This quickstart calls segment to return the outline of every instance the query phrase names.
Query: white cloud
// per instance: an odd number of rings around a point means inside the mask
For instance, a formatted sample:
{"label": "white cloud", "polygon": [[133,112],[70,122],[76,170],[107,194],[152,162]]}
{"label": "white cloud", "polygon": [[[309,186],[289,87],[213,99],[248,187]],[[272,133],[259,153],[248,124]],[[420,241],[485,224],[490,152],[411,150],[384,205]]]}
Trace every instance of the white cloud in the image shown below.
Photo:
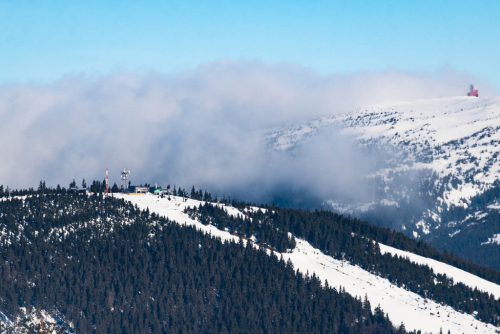
{"label": "white cloud", "polygon": [[188,189],[192,185],[228,193],[249,190],[256,194],[279,184],[290,189],[308,188],[323,193],[334,187],[341,188],[356,180],[356,168],[361,158],[351,153],[345,139],[333,134],[320,142],[314,140],[295,157],[269,152],[262,138],[263,131],[273,126],[391,101],[459,95],[463,94],[472,80],[482,86],[482,94],[492,94],[488,87],[467,75],[447,69],[434,73],[409,73],[395,70],[324,76],[296,65],[224,60],[202,65],[195,70],[174,75],[116,73],[105,77],[90,79],[84,76],[69,76],[49,85],[0,85],[0,158],[0,184],[18,188],[36,186],[41,178],[54,187],[58,183],[67,187],[72,179],[103,179],[106,165],[110,168],[111,181],[119,183],[119,171],[125,167],[131,170],[131,181],[138,183],[180,184]]}

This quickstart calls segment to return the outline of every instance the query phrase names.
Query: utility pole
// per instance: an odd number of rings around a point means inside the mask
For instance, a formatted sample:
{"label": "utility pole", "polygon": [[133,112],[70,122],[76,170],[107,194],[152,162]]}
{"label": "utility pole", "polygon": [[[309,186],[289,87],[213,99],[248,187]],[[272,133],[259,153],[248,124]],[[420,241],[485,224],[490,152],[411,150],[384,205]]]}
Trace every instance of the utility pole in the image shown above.
{"label": "utility pole", "polygon": [[109,188],[108,183],[109,185],[108,178],[108,167],[106,167],[105,182],[105,196],[108,197],[109,192]]}

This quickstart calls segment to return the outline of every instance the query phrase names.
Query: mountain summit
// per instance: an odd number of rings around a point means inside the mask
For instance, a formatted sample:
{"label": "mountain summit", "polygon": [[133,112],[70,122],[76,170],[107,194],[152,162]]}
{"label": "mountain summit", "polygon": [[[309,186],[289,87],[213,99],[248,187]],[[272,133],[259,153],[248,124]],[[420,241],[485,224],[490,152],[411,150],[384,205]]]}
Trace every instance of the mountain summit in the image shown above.
{"label": "mountain summit", "polygon": [[[276,150],[293,151],[322,132],[335,131],[352,138],[356,148],[369,152],[383,152],[383,157],[369,174],[359,176],[375,189],[375,196],[368,202],[350,202],[340,196],[333,198],[324,198],[326,207],[344,213],[352,213],[381,225],[390,227],[415,237],[446,244],[454,251],[459,251],[451,239],[465,230],[474,236],[476,248],[497,243],[496,224],[486,218],[498,211],[497,197],[493,194],[480,201],[480,208],[477,199],[496,187],[500,169],[498,161],[500,136],[500,97],[486,98],[461,96],[389,104],[355,110],[347,113],[324,117],[295,125],[271,130],[265,134],[268,143]],[[470,228],[479,223],[483,224],[485,228]]]}

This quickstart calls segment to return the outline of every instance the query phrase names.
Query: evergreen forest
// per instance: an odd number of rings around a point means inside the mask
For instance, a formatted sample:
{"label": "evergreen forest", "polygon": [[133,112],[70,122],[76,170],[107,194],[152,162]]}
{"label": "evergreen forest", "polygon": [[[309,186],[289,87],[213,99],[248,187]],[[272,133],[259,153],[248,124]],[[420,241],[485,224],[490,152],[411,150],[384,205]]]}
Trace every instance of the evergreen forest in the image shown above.
{"label": "evergreen forest", "polygon": [[[223,243],[190,227],[184,227],[148,212],[139,210],[128,202],[97,194],[90,196],[74,193],[48,191],[22,199],[11,198],[0,202],[0,229],[5,237],[1,238],[0,291],[0,310],[12,319],[18,316],[20,307],[38,307],[57,315],[66,333],[340,333],[405,333],[404,325],[396,328],[380,307],[373,312],[368,300],[357,299],[344,292],[321,284],[317,277],[296,272],[292,265],[275,256],[267,255],[265,248],[244,247],[242,243]],[[38,332],[40,328],[31,328],[26,324],[26,332]]]}
{"label": "evergreen forest", "polygon": [[[275,205],[265,205],[259,210],[247,203],[214,196],[192,189],[191,194],[180,188],[174,194],[205,201],[198,206],[186,208],[185,213],[206,225],[210,224],[240,237],[240,242],[223,242],[192,227],[183,226],[120,199],[103,196],[103,182],[93,181],[90,195],[60,188],[49,188],[42,182],[37,190],[32,189],[6,192],[2,187],[0,197],[0,312],[13,320],[22,315],[21,309],[41,308],[56,316],[61,333],[380,333],[407,333],[404,324],[394,324],[379,306],[373,309],[366,297],[362,300],[321,282],[316,276],[298,272],[292,264],[275,255],[268,256],[268,249],[283,253],[292,251],[298,237],[336,259],[341,259],[387,279],[393,284],[466,313],[477,311],[478,320],[496,325],[500,325],[500,302],[491,295],[453,281],[445,275],[435,274],[430,267],[415,264],[405,258],[380,253],[380,243],[442,261],[499,284],[500,273],[448,253],[442,253],[425,243],[408,237],[401,233],[327,211],[281,208]],[[241,215],[231,216],[217,202],[239,208]],[[39,328],[25,321],[26,332],[41,332]],[[243,245],[245,239],[258,247]]]}

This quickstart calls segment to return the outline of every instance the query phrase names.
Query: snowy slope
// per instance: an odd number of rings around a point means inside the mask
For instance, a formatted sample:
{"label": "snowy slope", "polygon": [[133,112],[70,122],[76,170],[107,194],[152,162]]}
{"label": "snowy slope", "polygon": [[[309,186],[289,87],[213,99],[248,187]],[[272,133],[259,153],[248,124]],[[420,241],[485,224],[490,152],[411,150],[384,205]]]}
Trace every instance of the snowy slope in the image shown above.
{"label": "snowy slope", "polygon": [[[338,260],[326,255],[303,240],[297,239],[297,247],[290,253],[277,254],[286,260],[290,259],[293,263],[295,268],[304,273],[315,273],[321,280],[328,280],[329,286],[342,287],[350,294],[361,297],[367,295],[373,309],[380,304],[383,310],[388,313],[394,324],[404,323],[407,329],[420,329],[426,332],[438,333],[441,327],[445,333],[449,330],[453,333],[495,333],[496,327],[477,321],[473,316],[457,312],[450,308],[422,298],[416,294],[394,286],[387,280],[374,275],[360,268]],[[184,208],[188,206],[198,206],[201,202],[189,199],[185,202],[179,197],[172,196],[171,202],[166,198],[162,199],[150,194],[139,196],[132,196],[121,194],[113,195],[125,199],[143,209],[149,208],[149,212],[154,212],[178,223],[195,226],[200,230],[222,239],[238,241],[238,237],[232,235],[213,226],[206,226],[183,213]],[[445,264],[383,245],[380,245],[382,251],[400,255],[408,256],[414,261],[428,265],[438,272],[445,272],[457,282],[461,282],[472,287],[476,286],[482,290],[492,293],[496,296],[500,296],[500,286],[484,280]],[[236,215],[241,213],[233,207],[226,207],[228,213]]]}
{"label": "snowy slope", "polygon": [[[422,100],[383,105],[317,119],[292,126],[271,130],[265,136],[270,145],[277,150],[292,151],[299,145],[304,144],[311,138],[323,131],[332,131],[339,128],[341,133],[352,137],[358,147],[377,147],[392,154],[392,159],[372,174],[359,177],[380,177],[383,183],[379,186],[385,191],[385,195],[371,203],[365,203],[356,207],[360,211],[367,211],[376,204],[397,206],[404,201],[411,201],[408,190],[401,186],[401,179],[394,180],[393,174],[415,170],[427,169],[436,173],[437,178],[432,179],[436,193],[431,205],[422,210],[421,217],[412,223],[418,235],[428,234],[441,225],[440,213],[453,205],[467,207],[470,198],[488,189],[500,175],[499,155],[500,151],[500,97],[490,98],[463,97],[458,97]],[[352,207],[339,204],[335,199],[329,202],[338,211],[352,210]]]}
{"label": "snowy slope", "polygon": [[426,265],[433,269],[436,274],[444,274],[453,279],[456,284],[460,282],[472,288],[476,288],[481,291],[490,293],[495,296],[496,299],[500,298],[500,285],[491,282],[460,269],[433,259],[428,258],[381,244],[379,244],[380,248],[382,254],[389,253],[393,255],[397,255],[400,257],[409,258],[411,261],[421,265]]}
{"label": "snowy slope", "polygon": [[12,319],[7,315],[0,311],[0,333],[24,334],[28,333],[32,333],[41,327],[42,323],[47,334],[56,334],[60,332],[63,327],[66,333],[72,333],[74,332],[72,323],[68,323],[64,321],[59,317],[44,310],[38,310],[34,307],[29,310],[24,307],[20,307],[21,315],[14,319]]}

